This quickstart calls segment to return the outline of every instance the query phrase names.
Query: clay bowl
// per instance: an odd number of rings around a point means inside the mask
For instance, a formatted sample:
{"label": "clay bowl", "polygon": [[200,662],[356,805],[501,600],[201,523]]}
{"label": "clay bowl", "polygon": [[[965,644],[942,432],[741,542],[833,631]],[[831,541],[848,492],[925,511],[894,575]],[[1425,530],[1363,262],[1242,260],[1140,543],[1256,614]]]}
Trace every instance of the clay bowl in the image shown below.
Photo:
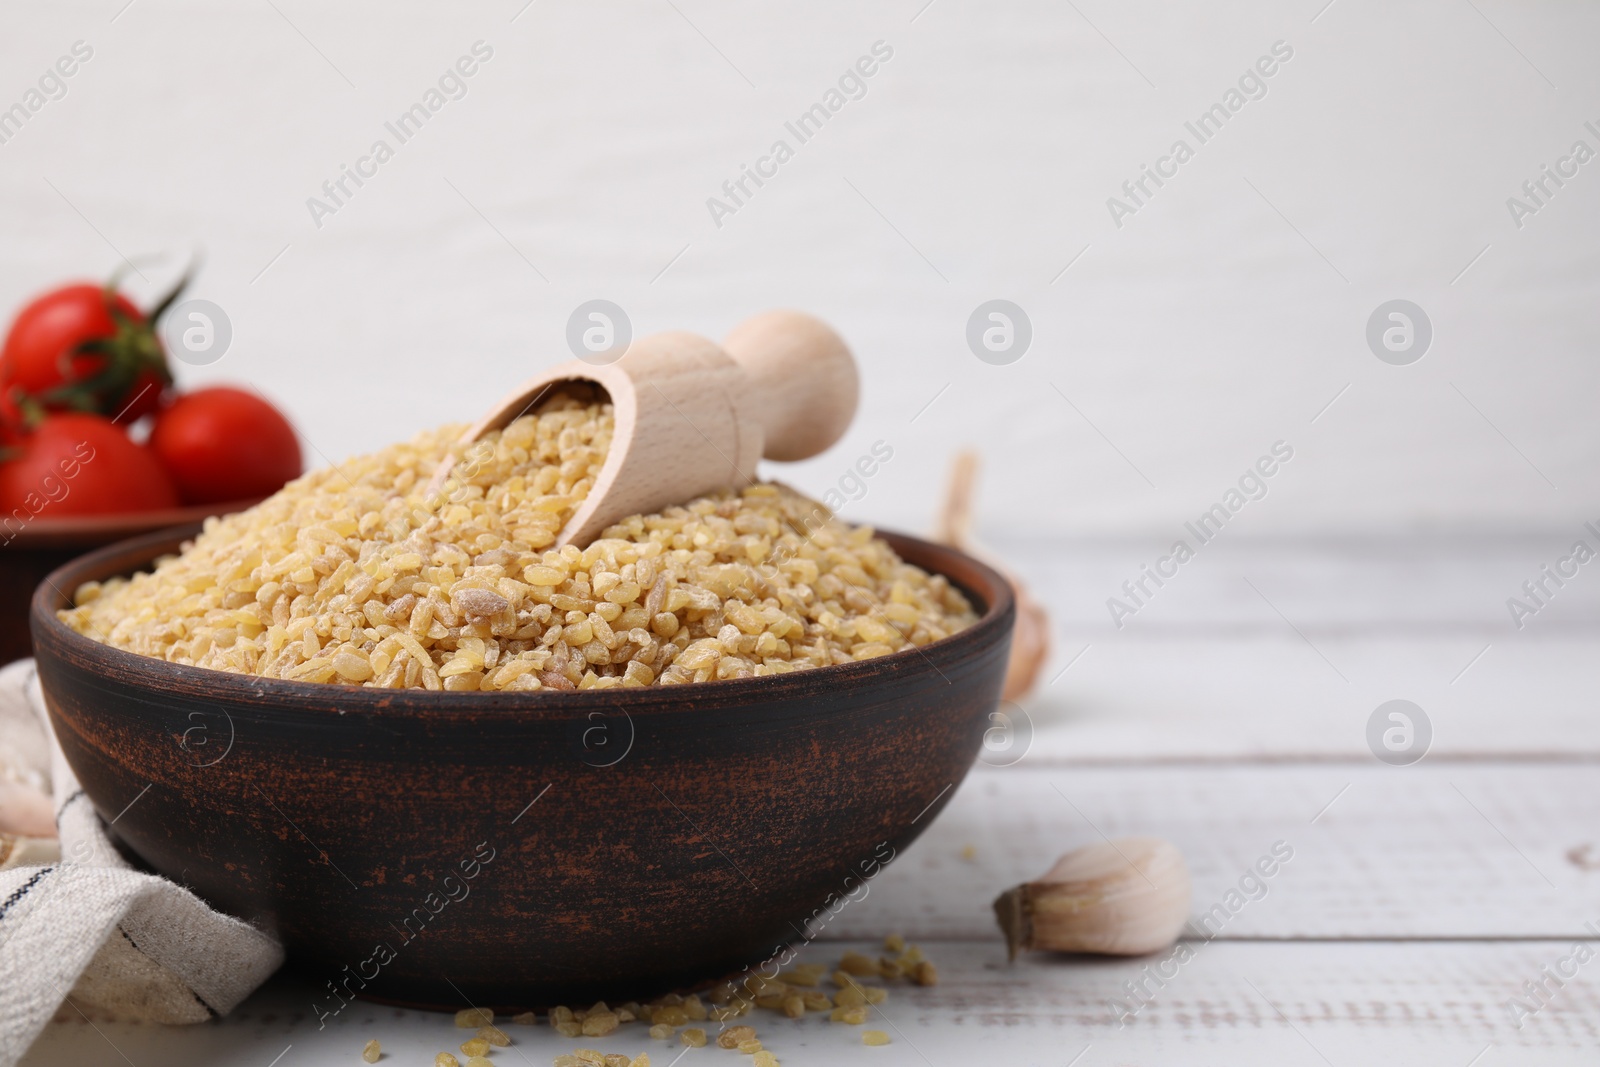
{"label": "clay bowl", "polygon": [[53,614],[81,582],[129,573],[179,546],[184,530],[112,545],[59,569],[36,591],[31,612],[37,661],[56,734],[87,795],[129,853],[224,909],[280,936],[292,962],[329,993],[314,1010],[338,1010],[332,991],[418,1006],[519,1008],[646,997],[755,967],[808,934],[808,921],[835,907],[930,824],[975,759],[1003,684],[1014,612],[1011,589],[995,571],[952,549],[886,533],[904,559],[951,578],[983,612],[976,626],[923,649],[786,675],[672,687],[566,693],[477,694],[382,690],[260,679],[165,663],[107,647],[71,632]]}
{"label": "clay bowl", "polygon": [[32,655],[29,616],[31,592],[54,570],[83,553],[141,534],[197,523],[211,515],[223,515],[249,507],[258,500],[126,514],[33,519],[0,526],[0,620],[0,665]]}

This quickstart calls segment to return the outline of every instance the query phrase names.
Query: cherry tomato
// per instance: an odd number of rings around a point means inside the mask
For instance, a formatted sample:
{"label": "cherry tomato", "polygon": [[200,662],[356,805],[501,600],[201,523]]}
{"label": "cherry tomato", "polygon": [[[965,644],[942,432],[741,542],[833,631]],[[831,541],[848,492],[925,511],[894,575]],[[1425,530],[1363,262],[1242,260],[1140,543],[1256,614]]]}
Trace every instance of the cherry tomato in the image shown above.
{"label": "cherry tomato", "polygon": [[26,422],[21,405],[11,389],[0,385],[0,461],[5,458],[7,448],[20,442],[26,433]]}
{"label": "cherry tomato", "polygon": [[37,515],[46,518],[153,510],[178,506],[178,495],[171,479],[154,455],[107,418],[88,414],[67,413],[47,415],[0,463],[0,523],[8,529]]}
{"label": "cherry tomato", "polygon": [[[163,349],[148,317],[112,287],[81,283],[64,286],[35,298],[17,314],[0,353],[0,390],[20,389],[46,409],[88,411],[110,416],[126,425],[156,410],[171,376]],[[157,307],[163,311],[177,294],[176,290]]]}
{"label": "cherry tomato", "polygon": [[302,472],[302,457],[296,434],[284,416],[273,406],[252,392],[218,385],[179,395],[156,415],[149,446],[172,475],[185,502],[194,504],[217,503],[267,496]]}

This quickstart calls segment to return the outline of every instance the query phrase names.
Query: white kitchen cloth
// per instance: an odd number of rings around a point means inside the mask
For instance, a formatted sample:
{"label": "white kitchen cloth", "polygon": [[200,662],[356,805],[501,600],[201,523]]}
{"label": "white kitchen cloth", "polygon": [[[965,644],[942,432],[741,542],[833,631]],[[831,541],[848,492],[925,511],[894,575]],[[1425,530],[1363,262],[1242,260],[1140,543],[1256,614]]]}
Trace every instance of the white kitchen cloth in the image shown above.
{"label": "white kitchen cloth", "polygon": [[0,669],[0,760],[48,778],[54,797],[61,856],[59,863],[0,868],[0,1067],[13,1067],[57,1011],[75,1017],[190,1024],[228,1013],[281,966],[284,951],[273,938],[239,920],[216,912],[186,889],[161,877],[133,871],[111,844],[104,825],[68,767],[51,732],[33,662],[27,659]]}

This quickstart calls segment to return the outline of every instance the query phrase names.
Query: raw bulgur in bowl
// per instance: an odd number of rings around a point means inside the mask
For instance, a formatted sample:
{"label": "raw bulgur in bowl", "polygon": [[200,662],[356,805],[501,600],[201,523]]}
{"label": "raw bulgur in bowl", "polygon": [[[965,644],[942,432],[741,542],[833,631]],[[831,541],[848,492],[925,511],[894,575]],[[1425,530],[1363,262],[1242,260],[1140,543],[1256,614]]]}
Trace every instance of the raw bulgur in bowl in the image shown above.
{"label": "raw bulgur in bowl", "polygon": [[218,907],[275,935],[318,993],[317,1011],[357,996],[434,1007],[538,1008],[686,989],[760,964],[859,889],[934,820],[981,751],[1004,679],[1016,604],[1003,577],[960,551],[894,534],[851,529],[785,488],[759,485],[627,522],[581,553],[551,551],[555,531],[600,456],[606,414],[571,410],[516,426],[463,458],[461,480],[432,502],[419,496],[452,435],[448,429],[308,477],[245,515],[121,543],[66,564],[36,589],[31,614],[37,670],[55,735],[85,794],[127,853]]}
{"label": "raw bulgur in bowl", "polygon": [[850,528],[808,499],[779,484],[753,484],[619,523],[585,549],[551,547],[602,468],[613,427],[611,405],[563,398],[466,448],[441,492],[426,492],[433,469],[453,451],[460,427],[447,427],[304,476],[252,509],[210,522],[189,547],[132,578],[84,584],[60,618],[79,633],[115,647],[172,662],[261,677],[379,687],[464,691],[572,689],[679,684],[764,675],[867,659],[931,643],[970,626],[977,618],[965,597],[944,578],[905,563],[868,527]]}

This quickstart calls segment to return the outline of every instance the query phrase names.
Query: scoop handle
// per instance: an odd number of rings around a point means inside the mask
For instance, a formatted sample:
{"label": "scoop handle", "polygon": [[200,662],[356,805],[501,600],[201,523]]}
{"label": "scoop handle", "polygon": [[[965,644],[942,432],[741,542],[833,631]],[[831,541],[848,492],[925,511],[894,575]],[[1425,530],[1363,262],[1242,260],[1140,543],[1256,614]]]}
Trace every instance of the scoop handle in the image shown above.
{"label": "scoop handle", "polygon": [[764,458],[781,461],[803,460],[824,451],[842,436],[855,414],[859,397],[859,378],[855,362],[842,338],[818,318],[796,310],[780,309],[761,313],[739,323],[725,338],[722,348],[743,370],[746,389],[741,403],[764,430]]}

